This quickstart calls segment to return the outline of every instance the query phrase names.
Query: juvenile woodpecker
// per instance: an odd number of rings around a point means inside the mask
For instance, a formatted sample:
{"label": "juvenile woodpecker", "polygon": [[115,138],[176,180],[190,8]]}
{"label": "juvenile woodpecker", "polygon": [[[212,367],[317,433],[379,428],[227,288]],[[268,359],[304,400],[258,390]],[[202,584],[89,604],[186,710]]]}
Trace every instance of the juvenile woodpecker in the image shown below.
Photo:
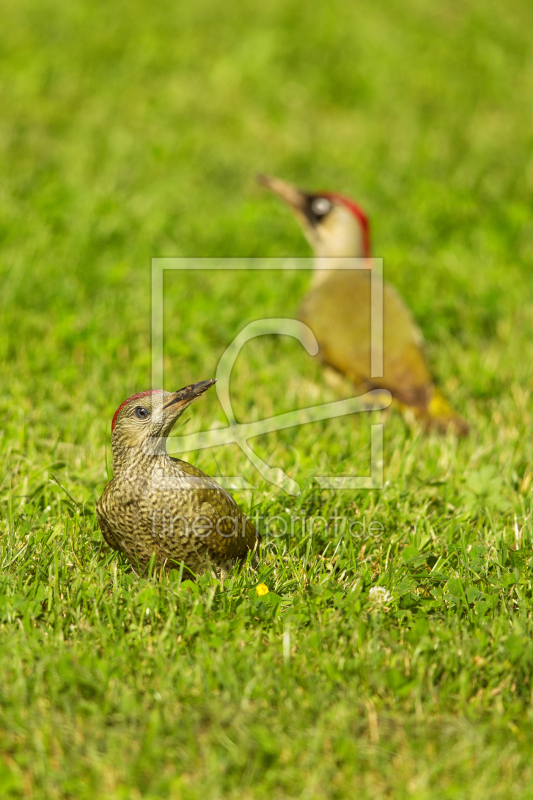
{"label": "juvenile woodpecker", "polygon": [[[310,289],[300,306],[299,317],[312,329],[319,345],[319,359],[364,390],[380,388],[389,390],[399,405],[411,407],[424,426],[445,430],[449,428],[462,436],[468,432],[469,426],[455,411],[434,384],[423,351],[423,337],[410,312],[395,289],[383,282],[383,377],[371,377],[371,321],[370,272],[372,268],[369,219],[363,210],[349,198],[331,192],[307,193],[277,178],[259,175],[257,180],[284,201],[294,213],[315,255],[315,271]],[[366,269],[340,269],[342,258],[363,258]]]}
{"label": "juvenile woodpecker", "polygon": [[114,477],[107,485],[97,505],[96,511],[103,537],[109,546],[124,553],[134,567],[141,573],[154,555],[157,567],[179,568],[182,561],[187,570],[195,574],[203,573],[208,563],[223,575],[230,567],[246,558],[248,552],[255,550],[260,540],[259,534],[227,492],[199,469],[166,453],[166,439],[175,423],[190,404],[214,384],[215,380],[206,380],[172,392],[158,390],[141,392],[129,398],[119,406],[112,420],[111,433]]}

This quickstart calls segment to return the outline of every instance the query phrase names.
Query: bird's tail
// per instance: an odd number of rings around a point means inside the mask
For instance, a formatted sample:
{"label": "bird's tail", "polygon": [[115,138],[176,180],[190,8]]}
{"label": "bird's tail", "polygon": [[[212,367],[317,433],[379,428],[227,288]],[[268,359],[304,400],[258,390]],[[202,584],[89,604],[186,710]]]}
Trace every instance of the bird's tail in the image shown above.
{"label": "bird's tail", "polygon": [[420,415],[423,422],[430,428],[436,429],[442,432],[450,430],[460,436],[466,436],[469,432],[469,425],[454,409],[442,393],[436,387],[426,409]]}

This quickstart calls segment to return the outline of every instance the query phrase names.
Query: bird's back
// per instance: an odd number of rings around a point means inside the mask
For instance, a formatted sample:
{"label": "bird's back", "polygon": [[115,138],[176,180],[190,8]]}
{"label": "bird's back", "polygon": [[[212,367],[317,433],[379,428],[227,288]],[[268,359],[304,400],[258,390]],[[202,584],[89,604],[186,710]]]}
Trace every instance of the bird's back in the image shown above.
{"label": "bird's back", "polygon": [[383,283],[383,377],[371,376],[371,351],[374,344],[371,340],[371,270],[354,269],[350,270],[331,270],[308,292],[301,305],[299,316],[313,331],[320,347],[319,358],[344,374],[357,386],[386,388],[402,403],[421,408],[426,408],[432,392],[432,382],[423,351],[423,337],[412,316],[397,292],[387,283]]}

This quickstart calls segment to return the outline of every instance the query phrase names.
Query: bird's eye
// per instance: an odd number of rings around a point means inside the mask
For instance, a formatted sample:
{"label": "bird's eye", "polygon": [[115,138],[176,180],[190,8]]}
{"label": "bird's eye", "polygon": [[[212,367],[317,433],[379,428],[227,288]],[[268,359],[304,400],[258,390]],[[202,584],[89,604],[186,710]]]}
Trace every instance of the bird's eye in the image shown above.
{"label": "bird's eye", "polygon": [[318,217],[326,215],[331,209],[332,203],[328,198],[324,197],[317,197],[313,199],[311,206],[313,213]]}
{"label": "bird's eye", "polygon": [[147,419],[149,415],[149,411],[144,407],[136,407],[135,410],[135,414],[137,418],[143,420]]}

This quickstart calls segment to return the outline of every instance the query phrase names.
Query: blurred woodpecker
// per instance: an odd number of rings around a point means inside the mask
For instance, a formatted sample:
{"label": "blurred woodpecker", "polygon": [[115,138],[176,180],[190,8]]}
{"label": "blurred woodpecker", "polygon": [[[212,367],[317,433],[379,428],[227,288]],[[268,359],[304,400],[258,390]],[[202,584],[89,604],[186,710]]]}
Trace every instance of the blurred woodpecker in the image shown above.
{"label": "blurred woodpecker", "polygon": [[188,386],[176,392],[158,390],[142,392],[131,397],[119,406],[112,420],[113,478],[107,485],[97,505],[96,511],[103,536],[109,546],[124,553],[133,566],[143,571],[154,555],[156,567],[179,568],[181,563],[195,574],[203,572],[208,562],[223,575],[233,565],[246,559],[247,553],[256,549],[261,537],[232,498],[222,487],[196,467],[168,455],[166,451],[166,439],[175,423],[190,404],[214,384],[213,379]]}
{"label": "blurred woodpecker", "polygon": [[[315,254],[315,272],[310,289],[299,310],[299,318],[309,326],[315,335],[320,348],[319,359],[364,390],[380,388],[387,389],[401,406],[411,407],[424,426],[444,431],[449,428],[462,436],[468,432],[469,426],[454,410],[434,384],[423,351],[423,337],[411,314],[395,289],[383,282],[383,377],[371,377],[370,278],[372,269],[369,220],[361,208],[350,199],[331,192],[307,193],[277,178],[260,175],[258,181],[283,200],[293,212]],[[349,258],[365,259],[366,269],[340,269]]]}

